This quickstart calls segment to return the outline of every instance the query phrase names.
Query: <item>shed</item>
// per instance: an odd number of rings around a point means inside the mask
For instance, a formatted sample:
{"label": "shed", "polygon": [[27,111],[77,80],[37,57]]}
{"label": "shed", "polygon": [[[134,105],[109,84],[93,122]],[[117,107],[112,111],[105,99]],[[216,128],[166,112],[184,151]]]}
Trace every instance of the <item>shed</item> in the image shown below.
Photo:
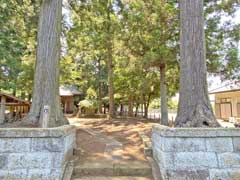
{"label": "shed", "polygon": [[79,98],[82,93],[79,91],[78,91],[76,86],[61,86],[60,89],[61,104],[63,109],[63,112],[66,114],[70,114],[74,112],[75,105],[79,100]]}
{"label": "shed", "polygon": [[240,118],[240,82],[232,82],[210,91],[210,95],[214,95],[215,96],[214,101],[215,113],[216,117],[220,119],[229,120],[233,119]]}
{"label": "shed", "polygon": [[0,92],[0,100],[1,98],[0,105],[0,123],[4,123],[6,119],[6,112],[8,113],[9,117],[9,118],[18,117],[16,118],[21,118],[27,114],[29,111],[31,102],[30,104],[30,102],[16,97],[3,92]]}

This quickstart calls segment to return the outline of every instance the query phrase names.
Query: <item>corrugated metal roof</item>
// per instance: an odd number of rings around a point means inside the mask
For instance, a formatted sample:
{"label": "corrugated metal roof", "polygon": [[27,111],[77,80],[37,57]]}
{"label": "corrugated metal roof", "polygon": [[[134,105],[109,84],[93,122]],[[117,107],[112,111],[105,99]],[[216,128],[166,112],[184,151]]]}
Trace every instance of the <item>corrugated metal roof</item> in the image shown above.
{"label": "corrugated metal roof", "polygon": [[221,86],[217,88],[213,89],[209,91],[210,94],[214,94],[226,92],[236,91],[240,91],[240,81],[236,81],[238,82],[229,82],[225,84],[224,84]]}
{"label": "corrugated metal roof", "polygon": [[59,89],[60,96],[70,96],[79,95],[82,93],[76,89],[78,88],[74,86],[61,86]]}

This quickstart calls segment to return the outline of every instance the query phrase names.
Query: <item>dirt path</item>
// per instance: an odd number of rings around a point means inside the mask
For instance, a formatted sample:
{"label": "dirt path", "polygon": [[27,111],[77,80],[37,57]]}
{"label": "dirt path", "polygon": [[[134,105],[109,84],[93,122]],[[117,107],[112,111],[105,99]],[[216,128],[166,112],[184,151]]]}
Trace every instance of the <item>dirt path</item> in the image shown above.
{"label": "dirt path", "polygon": [[[124,160],[128,160],[147,161],[145,156],[143,152],[143,145],[138,133],[139,132],[144,132],[150,135],[151,128],[154,123],[152,122],[139,121],[132,119],[126,119],[128,120],[122,119],[111,120],[101,119],[88,119],[70,118],[70,123],[78,126],[79,128],[77,132],[77,143],[78,147],[81,147],[84,153],[83,160],[103,159],[107,158],[103,155],[105,151],[108,143],[99,141],[99,135],[92,135],[85,130],[91,129],[91,130],[102,133],[104,136],[112,138],[118,142],[122,143],[122,147],[121,157]],[[110,142],[108,144],[112,144]]]}

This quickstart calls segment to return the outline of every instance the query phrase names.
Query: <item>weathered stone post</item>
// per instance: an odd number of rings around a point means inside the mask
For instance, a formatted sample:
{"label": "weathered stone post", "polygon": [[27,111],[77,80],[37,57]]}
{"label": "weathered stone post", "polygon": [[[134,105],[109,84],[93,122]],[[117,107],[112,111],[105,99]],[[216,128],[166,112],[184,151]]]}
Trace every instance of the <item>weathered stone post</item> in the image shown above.
{"label": "weathered stone post", "polygon": [[6,97],[5,96],[1,96],[1,100],[0,111],[0,124],[4,123],[5,119],[5,110],[6,104],[5,106],[6,102]]}

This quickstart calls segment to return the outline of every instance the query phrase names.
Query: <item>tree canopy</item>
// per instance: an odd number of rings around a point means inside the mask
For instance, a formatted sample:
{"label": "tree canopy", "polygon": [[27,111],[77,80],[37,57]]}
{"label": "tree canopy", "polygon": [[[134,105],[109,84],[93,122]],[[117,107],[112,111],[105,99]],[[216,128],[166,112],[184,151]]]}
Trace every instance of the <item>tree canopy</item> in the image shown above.
{"label": "tree canopy", "polygon": [[[94,92],[95,96],[90,99],[98,104],[99,113],[102,108],[111,106],[113,112],[118,105],[127,105],[138,110],[143,105],[147,117],[147,110],[151,101],[158,98],[165,93],[167,101],[179,91],[179,7],[175,0],[166,1],[162,0],[157,1],[153,0],[107,0],[103,1],[95,0],[72,0],[64,3],[63,7],[67,13],[62,20],[61,46],[60,75],[60,85],[76,85],[84,94],[82,100],[89,100],[88,92]],[[33,83],[33,74],[35,65],[37,30],[40,2],[33,0],[1,0],[0,7],[0,90],[6,91],[13,94],[31,99]],[[234,22],[232,17],[239,8],[236,0],[220,1],[210,1],[204,1],[205,19],[207,72],[219,76],[223,79],[239,79],[240,75],[238,70],[240,66],[239,55],[239,31],[240,25]],[[161,67],[164,67],[164,77],[163,84],[160,81]],[[162,90],[162,85],[166,86],[166,93]]]}

